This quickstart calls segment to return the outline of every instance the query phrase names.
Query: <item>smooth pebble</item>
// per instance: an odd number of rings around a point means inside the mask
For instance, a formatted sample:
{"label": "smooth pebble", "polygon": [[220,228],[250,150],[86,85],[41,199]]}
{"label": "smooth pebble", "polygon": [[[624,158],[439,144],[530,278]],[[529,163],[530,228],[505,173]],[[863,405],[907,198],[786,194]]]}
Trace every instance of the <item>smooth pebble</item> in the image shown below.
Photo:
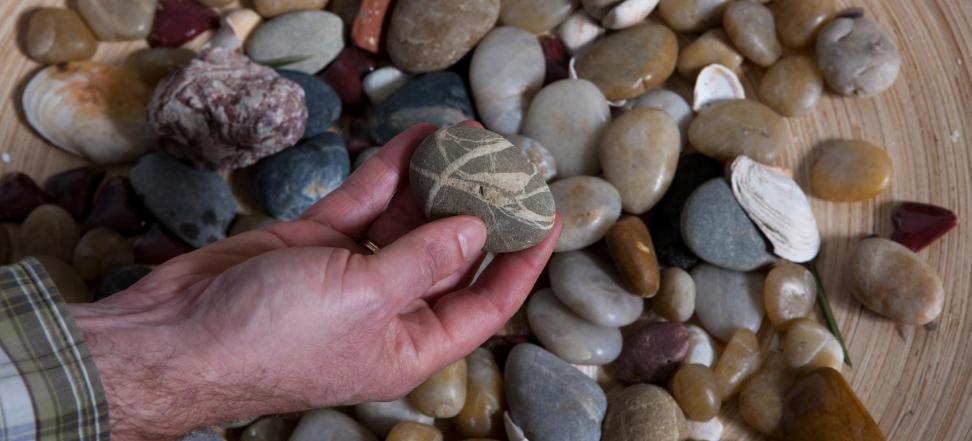
{"label": "smooth pebble", "polygon": [[422,73],[443,70],[453,65],[469,52],[494,26],[500,14],[500,0],[468,0],[461,2],[450,0],[402,0],[397,3],[391,16],[386,43],[388,53],[394,65],[409,73]]}
{"label": "smooth pebble", "polygon": [[747,329],[754,333],[759,330],[764,312],[762,294],[764,279],[763,274],[756,272],[745,273],[726,269],[707,264],[700,264],[690,271],[696,287],[696,313],[703,327],[714,337],[724,342],[729,340],[738,329]]}
{"label": "smooth pebble", "polygon": [[555,158],[560,176],[566,178],[581,175],[594,175],[601,169],[598,157],[598,143],[611,118],[609,106],[603,94],[593,83],[585,80],[561,80],[543,88],[534,98],[523,122],[522,135],[535,139],[548,148]]}
{"label": "smooth pebble", "polygon": [[553,255],[549,265],[549,270],[552,288],[558,299],[573,312],[590,323],[601,326],[610,327],[626,326],[639,318],[645,305],[642,299],[628,291],[618,275],[608,262],[600,259],[592,253],[584,251],[572,251]]}
{"label": "smooth pebble", "polygon": [[608,181],[592,176],[577,176],[553,182],[549,187],[556,202],[556,207],[562,218],[564,227],[555,248],[555,252],[561,252],[578,250],[593,244],[603,238],[620,217],[621,211],[621,198],[619,192]]}
{"label": "smooth pebble", "polygon": [[655,23],[645,23],[614,33],[592,43],[577,55],[575,67],[579,78],[586,79],[598,86],[608,100],[617,101],[636,97],[663,84],[674,71],[678,54],[678,46],[675,34],[663,25]]}
{"label": "smooth pebble", "polygon": [[344,46],[344,24],[337,15],[326,11],[299,11],[285,14],[264,23],[253,32],[246,46],[246,52],[255,62],[263,64],[272,64],[277,68],[293,70],[311,74],[317,73],[335,59]]}
{"label": "smooth pebble", "polygon": [[574,313],[558,300],[552,290],[545,289],[533,294],[527,305],[527,315],[531,330],[546,348],[569,363],[583,365],[604,365],[616,359],[621,352],[622,338],[620,330],[616,327],[606,327],[590,324]]}
{"label": "smooth pebble", "polygon": [[599,155],[604,177],[616,187],[621,195],[623,209],[628,213],[641,214],[651,209],[666,193],[675,174],[681,149],[680,131],[674,120],[664,111],[651,108],[633,108],[612,121],[603,134],[600,141]]}
{"label": "smooth pebble", "polygon": [[615,264],[629,287],[636,293],[645,298],[651,298],[658,292],[660,284],[660,272],[657,258],[648,228],[638,216],[627,216],[619,221],[611,228],[606,236],[606,240],[609,252]]}
{"label": "smooth pebble", "polygon": [[379,441],[376,436],[344,413],[331,409],[318,409],[303,414],[288,441]]}
{"label": "smooth pebble", "polygon": [[545,74],[545,63],[543,51],[536,37],[528,32],[514,27],[498,27],[489,32],[478,45],[472,55],[469,74],[471,88],[478,112],[485,127],[504,135],[515,134],[521,130],[523,118],[533,97],[542,86]]}

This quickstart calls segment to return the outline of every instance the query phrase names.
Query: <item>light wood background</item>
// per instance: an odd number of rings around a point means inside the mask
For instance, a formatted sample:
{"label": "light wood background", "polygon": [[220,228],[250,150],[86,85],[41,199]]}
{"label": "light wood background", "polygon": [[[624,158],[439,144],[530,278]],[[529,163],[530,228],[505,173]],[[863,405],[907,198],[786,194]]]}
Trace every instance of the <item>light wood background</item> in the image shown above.
{"label": "light wood background", "polygon": [[[858,100],[827,96],[812,115],[788,121],[795,139],[788,149],[788,163],[805,189],[809,185],[809,167],[815,156],[814,147],[824,140],[835,138],[860,138],[885,147],[893,159],[895,171],[891,188],[869,203],[832,203],[813,199],[813,208],[825,238],[819,266],[839,324],[848,342],[854,366],[843,371],[890,441],[935,440],[966,441],[972,434],[972,227],[964,225],[922,253],[943,279],[948,299],[937,330],[898,326],[863,309],[846,292],[842,271],[855,240],[865,234],[890,235],[890,211],[897,201],[923,201],[945,206],[957,211],[963,223],[972,219],[972,6],[971,0],[857,0],[855,5],[862,6],[894,33],[904,58],[902,74],[892,89],[877,98]],[[18,106],[23,86],[39,66],[22,56],[19,45],[27,11],[43,5],[63,5],[63,0],[0,0],[0,154],[9,154],[9,161],[0,162],[0,173],[13,170],[29,172],[39,182],[58,171],[81,165],[83,161],[46,144],[25,124]],[[723,417],[728,427],[724,440],[759,439],[735,421],[734,412],[728,407]],[[97,60],[119,61],[134,44],[101,44]]]}

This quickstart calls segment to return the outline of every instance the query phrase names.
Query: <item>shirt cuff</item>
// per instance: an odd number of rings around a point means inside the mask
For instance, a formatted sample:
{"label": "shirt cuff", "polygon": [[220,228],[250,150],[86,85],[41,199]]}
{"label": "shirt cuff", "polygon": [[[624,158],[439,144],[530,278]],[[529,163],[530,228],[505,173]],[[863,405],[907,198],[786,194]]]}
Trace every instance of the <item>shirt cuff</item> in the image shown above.
{"label": "shirt cuff", "polygon": [[0,268],[0,439],[12,441],[59,441],[68,440],[91,441],[108,441],[110,432],[107,401],[94,363],[75,324],[51,279],[40,263],[34,259],[26,259],[18,263]]}

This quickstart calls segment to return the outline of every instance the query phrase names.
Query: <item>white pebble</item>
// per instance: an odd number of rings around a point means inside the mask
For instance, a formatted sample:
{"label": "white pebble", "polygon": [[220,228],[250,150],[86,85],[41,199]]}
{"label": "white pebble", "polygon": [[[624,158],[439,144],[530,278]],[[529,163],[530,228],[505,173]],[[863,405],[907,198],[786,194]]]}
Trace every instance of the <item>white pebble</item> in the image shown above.
{"label": "white pebble", "polygon": [[687,440],[695,441],[720,441],[722,434],[724,430],[724,426],[719,419],[716,417],[708,421],[704,422],[693,421],[691,420],[686,420],[688,432]]}
{"label": "white pebble", "polygon": [[712,367],[717,357],[717,352],[716,345],[712,337],[703,329],[695,325],[687,325],[689,345],[686,357],[683,362],[685,364],[701,364],[710,367]]}
{"label": "white pebble", "polygon": [[659,0],[626,0],[618,5],[607,14],[602,21],[604,27],[614,30],[623,29],[639,23],[646,19],[656,7],[659,3]]}
{"label": "white pebble", "polygon": [[598,24],[596,20],[589,16],[586,12],[578,11],[573,14],[558,27],[557,35],[563,43],[570,53],[574,53],[606,32],[606,30]]}
{"label": "white pebble", "polygon": [[377,105],[383,101],[407,82],[409,76],[394,66],[388,66],[383,68],[375,70],[364,77],[362,84],[365,93],[373,105]]}

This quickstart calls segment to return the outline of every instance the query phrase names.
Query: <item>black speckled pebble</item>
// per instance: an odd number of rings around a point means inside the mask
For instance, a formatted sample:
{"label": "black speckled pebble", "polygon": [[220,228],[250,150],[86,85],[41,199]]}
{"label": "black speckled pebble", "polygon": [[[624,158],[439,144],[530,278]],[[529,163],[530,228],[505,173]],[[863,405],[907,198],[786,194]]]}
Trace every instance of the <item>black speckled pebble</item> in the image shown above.
{"label": "black speckled pebble", "polygon": [[293,220],[300,216],[315,203],[340,186],[350,174],[350,161],[348,152],[340,136],[328,132],[265,159],[257,165],[254,175],[257,196],[264,209],[272,216],[281,220]]}
{"label": "black speckled pebble", "polygon": [[454,72],[438,72],[417,77],[409,81],[371,111],[368,121],[368,134],[376,144],[383,145],[401,132],[416,124],[425,122],[434,124],[440,127],[447,127],[473,118],[473,109],[462,78]]}
{"label": "black speckled pebble", "polygon": [[322,134],[335,124],[340,117],[342,110],[342,103],[337,93],[325,82],[317,77],[300,72],[288,70],[279,70],[278,73],[285,78],[298,84],[305,91],[305,100],[308,112],[308,119],[303,137],[306,139],[315,137]]}

